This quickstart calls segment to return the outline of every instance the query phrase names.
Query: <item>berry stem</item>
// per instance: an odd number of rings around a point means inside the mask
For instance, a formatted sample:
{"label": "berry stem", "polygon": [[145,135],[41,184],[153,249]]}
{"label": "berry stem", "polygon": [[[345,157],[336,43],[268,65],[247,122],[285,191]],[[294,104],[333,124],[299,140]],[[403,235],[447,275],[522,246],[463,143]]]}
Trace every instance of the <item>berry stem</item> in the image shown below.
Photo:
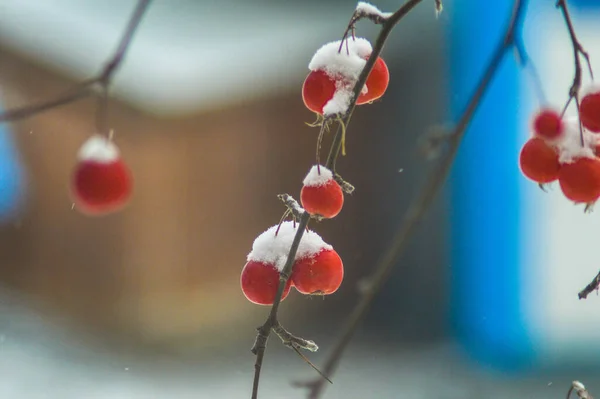
{"label": "berry stem", "polygon": [[[380,54],[389,35],[393,29],[400,21],[405,16],[423,0],[408,0],[391,16],[383,21],[381,29],[372,52],[363,69],[353,89],[353,96],[347,113],[338,120],[338,128],[333,140],[327,161],[326,167],[335,174],[335,164],[341,148],[342,140],[342,135],[351,118],[352,113],[356,105],[356,101],[363,88],[370,73],[374,66],[376,61]],[[300,241],[307,227],[310,217],[306,211],[300,218],[297,232],[295,236],[285,265],[281,273],[281,282],[269,315],[266,321],[259,329],[252,351],[256,356],[255,367],[255,372],[251,399],[257,399],[261,370],[267,343],[270,333],[277,322],[277,314],[286,282],[289,277]],[[345,39],[353,26],[358,20],[367,16],[353,16],[344,35]],[[465,122],[463,128],[464,129],[470,117]]]}
{"label": "berry stem", "polygon": [[566,23],[572,45],[574,60],[574,65],[575,71],[573,81],[569,91],[569,97],[563,111],[563,115],[572,99],[575,98],[578,108],[578,97],[582,81],[582,68],[579,56],[583,56],[586,61],[591,79],[593,80],[594,77],[589,55],[580,42],[576,34],[566,0],[557,0],[556,7],[562,11],[563,18]]}

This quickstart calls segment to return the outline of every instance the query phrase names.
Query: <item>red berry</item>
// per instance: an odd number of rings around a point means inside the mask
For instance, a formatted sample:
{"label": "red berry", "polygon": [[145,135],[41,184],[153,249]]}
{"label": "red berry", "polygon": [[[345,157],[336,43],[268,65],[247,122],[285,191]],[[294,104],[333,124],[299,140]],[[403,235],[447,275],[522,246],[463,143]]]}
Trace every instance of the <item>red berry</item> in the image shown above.
{"label": "red berry", "polygon": [[[269,305],[273,304],[275,297],[277,293],[280,281],[280,274],[278,270],[274,265],[257,261],[248,261],[244,267],[241,274],[241,289],[248,300],[256,304],[265,305]],[[292,282],[291,278],[288,280],[282,296],[282,300],[286,298],[290,290]]]}
{"label": "red berry", "polygon": [[293,284],[300,293],[307,294],[321,294],[325,295],[334,293],[340,286],[342,282],[344,273],[342,260],[334,249],[325,249],[315,255],[297,260],[293,267],[292,276]]}
{"label": "red berry", "polygon": [[303,208],[311,215],[319,215],[325,218],[332,218],[339,214],[343,206],[344,200],[344,196],[341,187],[333,178],[332,172],[323,166],[318,167],[314,165],[311,170],[304,180],[304,184],[302,188],[300,197]]}
{"label": "red berry", "polygon": [[552,140],[558,138],[564,131],[564,125],[561,117],[559,113],[550,109],[543,109],[534,116],[533,127],[535,134],[542,138]]}
{"label": "red berry", "polygon": [[117,147],[109,140],[101,136],[93,136],[84,143],[78,154],[79,161],[75,168],[71,184],[71,191],[75,205],[80,211],[92,215],[100,215],[116,211],[123,207],[130,198],[132,190],[132,179],[130,170],[120,157]]}
{"label": "red berry", "polygon": [[591,203],[596,201],[600,196],[600,160],[596,158],[578,158],[575,162],[562,165],[559,175],[559,181],[562,191],[567,198],[578,203]]}
{"label": "red berry", "polygon": [[528,140],[523,147],[520,154],[520,166],[523,174],[528,178],[539,183],[548,183],[557,179],[561,166],[559,162],[559,156],[556,150],[550,146],[542,139],[535,137]]}
{"label": "red berry", "polygon": [[591,131],[595,133],[600,133],[600,91],[596,91],[588,94],[584,96],[581,100],[579,109],[579,113],[581,121],[584,127]]}
{"label": "red berry", "polygon": [[309,73],[304,82],[302,90],[302,95],[305,106],[310,110],[321,115],[324,113],[323,108],[333,97],[336,90],[336,81],[332,78],[323,70],[316,70]]}
{"label": "red berry", "polygon": [[365,84],[367,92],[359,95],[356,104],[359,105],[371,102],[383,96],[389,84],[389,71],[386,64],[382,58],[378,57],[371,72],[370,73]]}

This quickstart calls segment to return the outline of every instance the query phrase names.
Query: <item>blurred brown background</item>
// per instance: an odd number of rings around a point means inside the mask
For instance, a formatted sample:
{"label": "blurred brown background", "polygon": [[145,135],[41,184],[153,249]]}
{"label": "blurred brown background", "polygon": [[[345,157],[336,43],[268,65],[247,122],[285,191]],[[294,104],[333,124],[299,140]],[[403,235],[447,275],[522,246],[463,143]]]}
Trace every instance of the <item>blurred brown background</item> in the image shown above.
{"label": "blurred brown background", "polygon": [[[29,176],[30,192],[26,209],[14,225],[3,227],[1,280],[47,310],[66,317],[78,325],[95,330],[102,336],[122,335],[138,342],[180,344],[182,339],[203,340],[203,335],[217,332],[222,339],[245,338],[266,311],[245,301],[238,285],[240,271],[255,236],[277,222],[284,209],[275,194],[286,192],[298,197],[301,180],[314,160],[314,147],[318,130],[304,125],[314,117],[304,108],[299,92],[303,74],[281,79],[279,94],[181,116],[167,117],[153,116],[115,98],[110,104],[110,122],[123,155],[135,173],[135,198],[122,213],[92,219],[72,210],[67,188],[77,149],[94,130],[95,103],[91,98],[12,125]],[[392,78],[389,93],[381,102],[358,109],[348,134],[348,157],[340,162],[340,172],[357,187],[356,193],[346,201],[344,213],[334,221],[311,225],[342,254],[346,268],[345,287],[322,303],[294,296],[286,302],[294,319],[321,320],[337,323],[354,302],[356,280],[365,277],[385,247],[419,173],[415,137],[439,119],[443,85],[438,52],[420,47],[402,49],[404,62],[389,56]],[[0,79],[5,107],[10,108],[55,95],[76,82],[38,64],[32,59],[12,50],[0,53]],[[421,290],[406,282],[416,274],[428,275],[435,287],[441,286],[442,276],[425,270],[440,269],[440,251],[425,253],[417,251],[421,266],[400,279],[383,301],[394,304],[400,319],[409,318],[410,324],[402,329],[407,334],[423,338],[423,334],[440,336],[440,292],[429,285],[422,300],[433,304],[413,315],[403,303],[405,297],[415,297]],[[433,25],[419,29],[434,40]],[[444,225],[438,214],[429,221],[434,225]],[[396,128],[394,121],[402,121],[402,131]],[[428,82],[426,91],[419,80]]]}

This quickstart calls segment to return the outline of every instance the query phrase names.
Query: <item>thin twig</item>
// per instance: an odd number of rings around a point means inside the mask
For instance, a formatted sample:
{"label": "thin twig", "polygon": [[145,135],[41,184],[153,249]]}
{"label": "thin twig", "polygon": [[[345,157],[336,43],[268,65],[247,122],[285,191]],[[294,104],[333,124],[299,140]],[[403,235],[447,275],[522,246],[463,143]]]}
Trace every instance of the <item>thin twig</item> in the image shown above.
{"label": "thin twig", "polygon": [[335,173],[332,178],[341,186],[342,190],[345,194],[351,194],[355,191],[355,187],[351,184],[343,179],[339,174]]}
{"label": "thin twig", "polygon": [[279,194],[277,197],[284,203],[288,210],[296,219],[300,219],[300,218],[305,211],[295,199],[291,195],[287,194]]}
{"label": "thin twig", "polygon": [[[592,80],[594,78],[591,64],[588,52],[584,48],[576,35],[566,0],[558,0],[556,3],[556,7],[561,9],[563,17],[568,29],[570,40],[572,44],[575,70],[573,81],[569,91],[569,97],[564,107],[561,115],[564,115],[570,103],[574,100],[578,111],[579,111],[579,92],[581,88],[582,80],[582,68],[579,56],[583,56],[587,64],[589,73]],[[580,135],[581,145],[584,146],[583,128],[580,122]]]}
{"label": "thin twig", "polygon": [[43,112],[66,105],[95,94],[94,86],[98,85],[101,89],[97,124],[102,133],[108,134],[106,124],[106,92],[116,71],[120,67],[130,45],[133,37],[151,0],[139,0],[116,50],[110,58],[99,74],[76,85],[62,94],[52,99],[34,104],[5,111],[0,114],[0,123],[19,120],[30,117]]}
{"label": "thin twig", "polygon": [[[423,0],[409,0],[403,5],[385,21],[378,36],[372,52],[353,89],[353,96],[346,114],[339,118],[338,128],[332,142],[326,166],[335,173],[334,166],[341,148],[343,132],[342,126],[347,127],[356,104],[357,99],[365,84],[368,76],[375,64],[393,27],[418,4]],[[276,296],[268,317],[264,324],[259,329],[252,351],[256,355],[255,370],[252,393],[252,399],[258,398],[258,391],[261,371],[267,342],[273,326],[277,325],[277,314],[285,285],[291,273],[292,267],[299,244],[310,218],[309,214],[305,212],[300,218],[297,232],[295,236],[285,265],[280,275],[280,282]],[[353,29],[353,25],[357,20],[354,14],[345,32],[344,37]],[[329,375],[326,371],[323,375]]]}
{"label": "thin twig", "polygon": [[582,290],[578,293],[578,298],[581,299],[586,299],[588,295],[594,291],[598,290],[600,286],[600,271],[589,284]]}
{"label": "thin twig", "polygon": [[306,211],[301,216],[297,227],[297,231],[291,246],[286,263],[280,274],[280,280],[277,293],[276,295],[268,317],[264,324],[258,328],[258,333],[254,344],[251,351],[256,355],[254,382],[253,380],[252,399],[258,398],[258,392],[261,370],[268,339],[273,327],[278,324],[277,315],[284,289],[291,273],[292,266],[302,237],[307,226],[310,216]]}
{"label": "thin twig", "polygon": [[[511,15],[506,27],[504,36],[497,46],[487,67],[458,122],[453,130],[448,136],[448,147],[447,151],[430,173],[423,187],[413,199],[393,239],[392,244],[376,268],[359,302],[350,315],[345,325],[342,329],[342,334],[327,359],[323,371],[328,376],[333,375],[342,356],[357,328],[368,312],[374,299],[390,275],[414,230],[434,199],[447,177],[467,128],[472,118],[507,52],[513,48],[515,44],[516,31],[524,14],[526,0],[515,0]],[[325,387],[321,380],[297,385],[309,388],[308,398],[313,399],[319,398]]]}

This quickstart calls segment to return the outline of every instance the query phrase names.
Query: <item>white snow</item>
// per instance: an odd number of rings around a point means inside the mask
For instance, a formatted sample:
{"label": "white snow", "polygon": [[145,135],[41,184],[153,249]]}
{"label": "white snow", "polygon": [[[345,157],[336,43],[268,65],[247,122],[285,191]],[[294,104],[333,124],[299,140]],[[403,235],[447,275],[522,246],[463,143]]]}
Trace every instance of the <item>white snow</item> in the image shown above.
{"label": "white snow", "polygon": [[351,100],[353,95],[353,85],[337,84],[342,82],[336,82],[336,90],[333,97],[331,98],[323,108],[323,115],[329,115],[342,114],[346,112],[350,105]]}
{"label": "white snow", "polygon": [[383,19],[386,19],[390,17],[393,13],[380,11],[377,7],[369,3],[365,2],[358,2],[356,9],[356,13],[361,13],[365,15],[370,15],[379,17]]}
{"label": "white snow", "polygon": [[595,158],[594,149],[597,139],[594,134],[583,128],[584,143],[583,147],[581,143],[579,121],[575,116],[564,120],[565,124],[565,129],[564,133],[557,141],[553,143],[556,147],[559,153],[559,162],[563,164],[566,163],[572,163],[579,158]]}
{"label": "white snow", "polygon": [[321,165],[314,165],[306,176],[303,181],[303,186],[314,187],[323,186],[333,179],[333,175],[331,171],[325,167]]}
{"label": "white snow", "polygon": [[105,137],[97,134],[90,137],[79,149],[77,156],[80,161],[92,161],[102,163],[110,163],[118,160],[120,156],[119,151],[116,145]]}
{"label": "white snow", "polygon": [[[296,234],[298,225],[295,228],[293,221],[283,221],[276,236],[275,233],[278,229],[277,225],[271,227],[256,238],[253,244],[251,252],[247,255],[247,261],[256,261],[274,265],[279,271],[283,270],[294,238]],[[318,234],[310,230],[304,232],[296,255],[295,260],[301,259],[315,255],[324,249],[329,250],[333,249],[332,246],[324,242]]]}
{"label": "white snow", "polygon": [[582,87],[579,94],[581,100],[585,95],[592,93],[600,93],[600,83],[594,82],[591,83],[586,85]]}
{"label": "white snow", "polygon": [[316,51],[308,66],[311,71],[322,70],[329,76],[336,81],[336,91],[332,99],[323,107],[324,115],[332,115],[346,112],[349,106],[353,93],[353,88],[358,78],[366,63],[366,58],[368,58],[372,52],[372,47],[369,41],[363,38],[355,38],[349,37],[344,43],[340,40],[326,44]]}
{"label": "white snow", "polygon": [[[339,75],[356,80],[363,68],[366,62],[366,58],[369,57],[372,51],[372,47],[369,41],[363,38],[351,38],[346,39],[347,45],[340,40],[328,43],[319,48],[313,56],[309,64],[309,69],[313,71],[320,70],[324,70],[329,76],[334,77]],[[342,50],[339,52],[340,46]]]}

